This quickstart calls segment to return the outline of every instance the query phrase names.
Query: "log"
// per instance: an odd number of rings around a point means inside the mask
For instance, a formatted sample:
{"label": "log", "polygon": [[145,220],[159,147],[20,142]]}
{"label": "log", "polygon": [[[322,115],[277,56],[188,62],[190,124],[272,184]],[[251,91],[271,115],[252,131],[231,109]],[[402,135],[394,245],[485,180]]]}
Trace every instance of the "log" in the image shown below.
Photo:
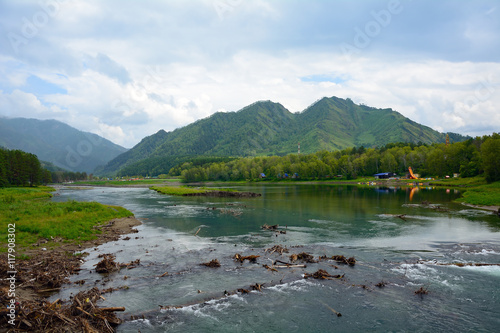
{"label": "log", "polygon": [[125,311],[125,307],[105,307],[103,308],[99,308],[99,310],[108,312],[121,311]]}
{"label": "log", "polygon": [[274,265],[271,267],[278,268],[306,268],[307,266],[303,264],[288,264],[286,265]]}
{"label": "log", "polygon": [[92,315],[79,306],[75,308],[79,310],[83,313],[86,314],[91,317],[93,317]]}

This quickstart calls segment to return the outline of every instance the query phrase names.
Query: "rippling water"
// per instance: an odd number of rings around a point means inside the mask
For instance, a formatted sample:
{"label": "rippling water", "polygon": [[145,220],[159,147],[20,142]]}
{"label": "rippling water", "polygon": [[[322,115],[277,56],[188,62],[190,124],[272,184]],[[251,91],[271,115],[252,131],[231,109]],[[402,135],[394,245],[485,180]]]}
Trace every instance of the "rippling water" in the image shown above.
{"label": "rippling water", "polygon": [[[93,200],[108,204],[124,206],[143,222],[137,234],[129,235],[131,239],[112,242],[91,250],[80,274],[71,280],[86,280],[84,286],[68,285],[55,298],[67,298],[81,290],[96,286],[100,288],[122,288],[106,295],[105,306],[125,306],[128,311],[120,316],[127,321],[118,328],[119,332],[337,332],[416,332],[444,331],[449,332],[496,332],[500,327],[500,266],[455,266],[448,263],[500,263],[500,219],[494,214],[451,203],[459,194],[454,191],[421,188],[417,190],[388,188],[316,185],[254,185],[236,187],[241,190],[263,193],[261,198],[240,199],[166,196],[147,189],[127,188],[60,189],[54,200]],[[307,252],[317,257],[337,255],[357,258],[356,266],[348,266],[329,260],[306,264],[306,268],[278,268],[277,272],[263,268],[276,260],[289,261],[289,254]],[[119,263],[141,259],[140,267],[105,275],[92,272],[100,253],[114,253]],[[340,279],[326,280],[304,279],[304,273],[313,273],[322,268],[332,275],[345,275]],[[242,265],[232,258],[236,253],[260,256],[255,264],[245,261]],[[291,252],[281,255],[264,251],[275,245],[281,245]],[[263,224],[278,225],[285,234],[260,229]],[[208,268],[199,264],[218,258],[221,268]],[[262,291],[250,291],[256,283],[263,284]],[[421,286],[429,293],[424,295],[414,294]],[[235,292],[242,288],[252,292]],[[129,320],[132,314],[140,319]]]}

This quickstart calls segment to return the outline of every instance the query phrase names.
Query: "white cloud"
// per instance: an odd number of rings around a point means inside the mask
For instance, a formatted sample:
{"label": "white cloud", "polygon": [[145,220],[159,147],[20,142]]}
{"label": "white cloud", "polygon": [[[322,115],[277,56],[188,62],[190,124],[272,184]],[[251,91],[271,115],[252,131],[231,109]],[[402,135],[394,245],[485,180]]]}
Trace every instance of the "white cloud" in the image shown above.
{"label": "white cloud", "polygon": [[[15,55],[4,36],[0,37],[0,115],[58,119],[82,130],[96,133],[130,148],[144,137],[162,129],[169,131],[221,110],[235,111],[258,100],[271,100],[281,103],[292,112],[301,111],[318,99],[327,96],[350,97],[356,102],[382,108],[392,108],[413,120],[440,130],[476,135],[498,131],[499,116],[495,106],[500,104],[500,65],[496,57],[500,46],[499,12],[494,1],[482,0],[477,3],[459,2],[402,1],[403,9],[371,42],[348,60],[341,51],[341,43],[352,43],[356,27],[363,27],[373,19],[371,12],[387,8],[387,1],[356,2],[324,1],[293,2],[283,1],[222,1],[223,14],[210,0],[194,1],[146,1],[141,3],[117,1],[63,1],[55,14]],[[41,9],[37,1],[26,1],[19,4],[11,2],[0,15],[0,23],[5,31],[21,33],[23,17],[30,18]],[[23,85],[31,74],[68,92],[40,96],[23,90]],[[427,15],[432,6],[433,17]]]}

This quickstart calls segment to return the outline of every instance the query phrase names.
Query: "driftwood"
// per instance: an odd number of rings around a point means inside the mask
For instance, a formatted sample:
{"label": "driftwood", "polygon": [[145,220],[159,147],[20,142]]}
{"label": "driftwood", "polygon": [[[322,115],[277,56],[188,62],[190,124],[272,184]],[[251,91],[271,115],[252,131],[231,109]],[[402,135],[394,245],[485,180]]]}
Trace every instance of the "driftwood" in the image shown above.
{"label": "driftwood", "polygon": [[243,263],[245,259],[251,262],[256,263],[258,258],[260,257],[259,255],[255,255],[243,256],[238,253],[233,256],[233,257],[235,260],[241,262],[239,263]]}
{"label": "driftwood", "polygon": [[103,254],[98,257],[103,258],[99,263],[95,264],[96,268],[95,267],[96,272],[101,273],[109,273],[114,271],[118,271],[120,268],[119,264],[115,262],[115,256],[112,254]]}
{"label": "driftwood", "polygon": [[269,225],[265,224],[261,226],[261,229],[268,230],[276,230],[280,227],[279,226],[278,224],[274,225]]}
{"label": "driftwood", "polygon": [[269,254],[271,254],[275,252],[279,253],[281,256],[283,253],[287,253],[290,251],[285,247],[280,246],[282,245],[276,245],[270,248],[265,249],[264,253],[265,252],[269,252]]}
{"label": "driftwood", "polygon": [[310,274],[308,273],[304,274],[304,278],[306,279],[310,278],[319,279],[329,279],[327,280],[339,279],[343,278],[345,275],[346,274],[340,275],[332,275],[327,272],[327,271],[320,269],[314,273]]}
{"label": "driftwood", "polygon": [[421,287],[413,293],[416,295],[420,295],[420,296],[428,294],[428,290],[426,288],[422,287]]}
{"label": "driftwood", "polygon": [[350,266],[354,266],[356,262],[356,260],[354,257],[346,258],[345,256],[341,255],[335,255],[331,257],[324,256],[320,256],[319,259],[320,260],[328,260],[330,259],[335,261],[339,263],[346,264]]}
{"label": "driftwood", "polygon": [[298,260],[304,261],[310,263],[315,263],[317,262],[312,255],[309,254],[305,252],[302,252],[302,253],[290,255],[290,261],[294,262]]}
{"label": "driftwood", "polygon": [[341,313],[335,310],[326,304],[322,302],[320,302],[337,316],[340,317],[343,315]]}
{"label": "driftwood", "polygon": [[219,259],[214,259],[209,262],[199,264],[207,267],[216,268],[221,267],[221,265],[219,261],[217,260]]}

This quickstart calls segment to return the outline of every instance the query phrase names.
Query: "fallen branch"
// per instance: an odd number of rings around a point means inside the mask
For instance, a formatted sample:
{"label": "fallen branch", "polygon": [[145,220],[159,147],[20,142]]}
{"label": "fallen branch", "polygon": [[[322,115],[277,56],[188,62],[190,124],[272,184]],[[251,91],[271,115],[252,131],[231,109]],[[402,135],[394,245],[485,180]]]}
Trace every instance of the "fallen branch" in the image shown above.
{"label": "fallen branch", "polygon": [[308,273],[304,274],[304,278],[307,279],[307,278],[322,279],[329,279],[327,280],[339,279],[343,278],[345,275],[346,274],[340,275],[332,275],[325,271],[325,270],[320,269],[316,272],[311,274]]}

